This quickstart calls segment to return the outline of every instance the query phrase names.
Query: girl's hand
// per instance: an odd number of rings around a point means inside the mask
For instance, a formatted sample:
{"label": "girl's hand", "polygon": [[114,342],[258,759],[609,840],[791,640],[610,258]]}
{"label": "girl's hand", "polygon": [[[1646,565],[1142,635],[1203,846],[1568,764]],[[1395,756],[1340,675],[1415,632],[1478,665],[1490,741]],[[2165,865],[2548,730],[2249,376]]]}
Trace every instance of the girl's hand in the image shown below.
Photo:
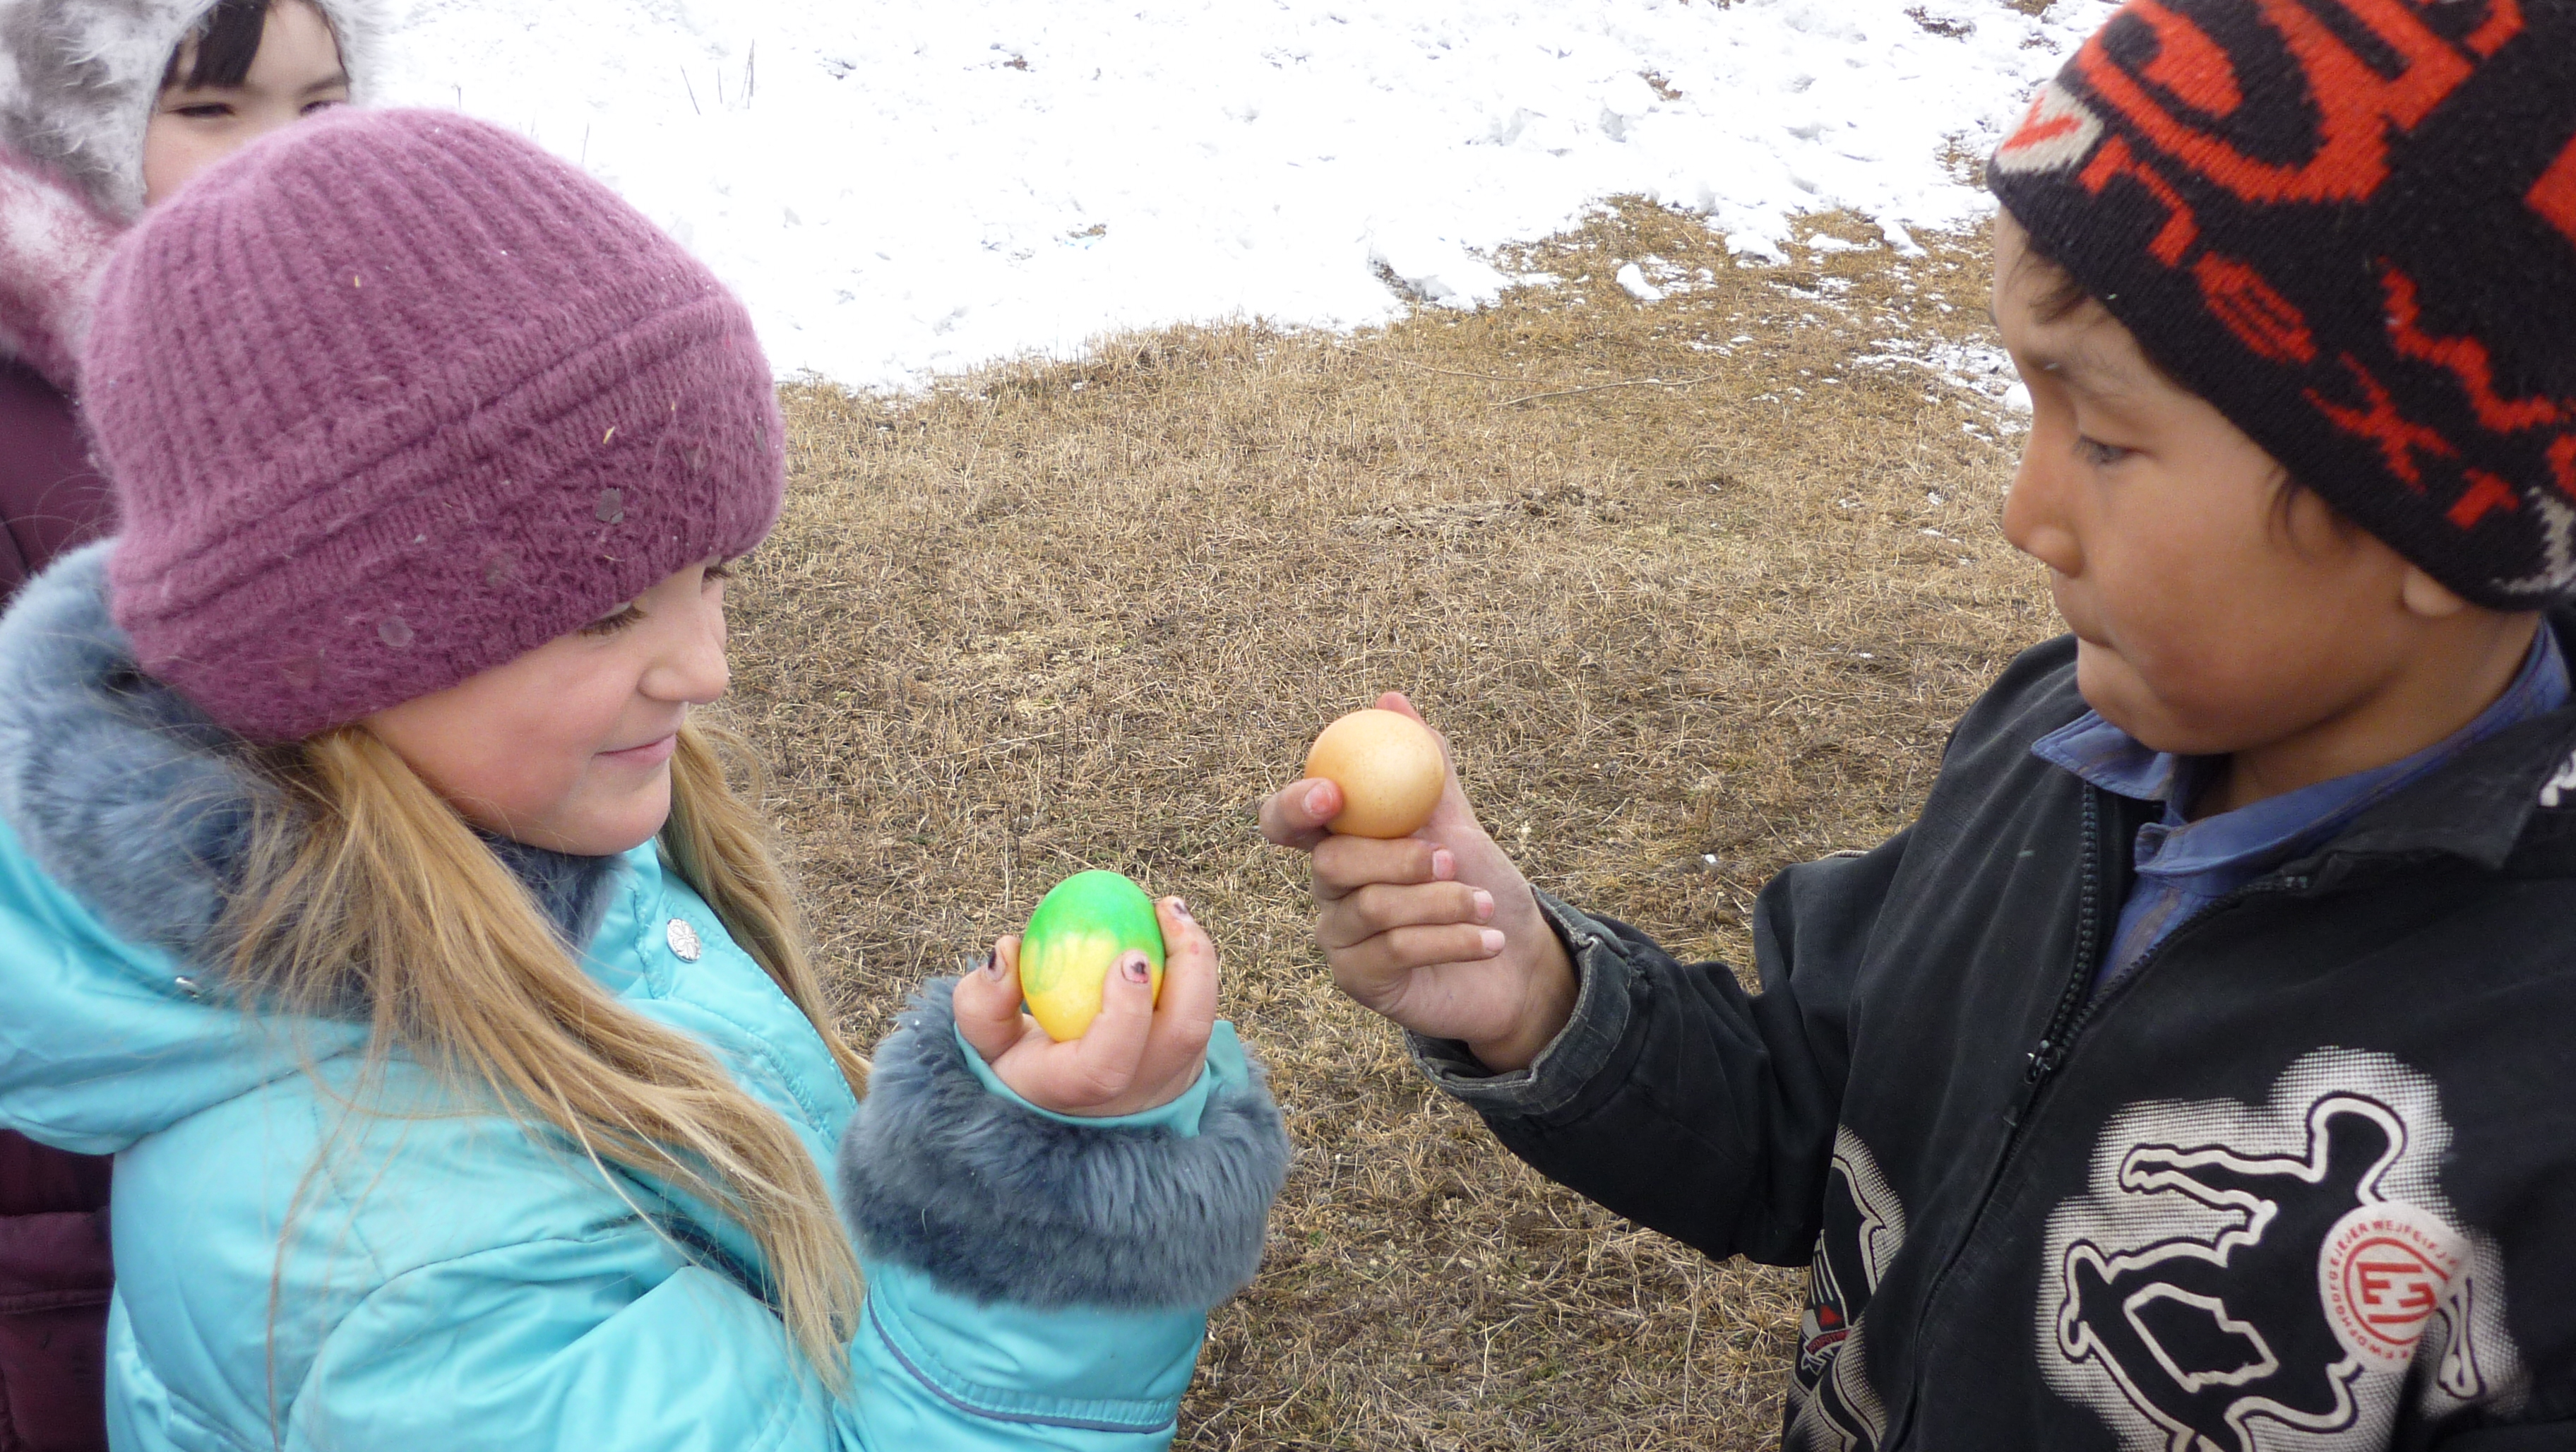
{"label": "girl's hand", "polygon": [[1216,1014],[1218,973],[1215,949],[1179,897],[1156,904],[1166,950],[1166,971],[1158,1005],[1142,953],[1131,953],[1112,968],[1103,986],[1102,1010],[1079,1039],[1057,1043],[1021,1011],[1017,935],[1000,939],[985,967],[960,981],[953,997],[959,1030],[1007,1087],[1038,1108],[1068,1115],[1105,1118],[1137,1113],[1167,1104],[1191,1088],[1201,1075]]}
{"label": "girl's hand", "polygon": [[[1316,932],[1338,987],[1361,1005],[1425,1036],[1464,1041],[1483,1064],[1499,1072],[1527,1067],[1571,1018],[1577,984],[1571,962],[1540,912],[1527,880],[1479,824],[1459,785],[1453,760],[1443,795],[1426,826],[1409,839],[1381,840],[1331,834],[1323,827],[1343,806],[1340,786],[1325,779],[1299,780],[1262,802],[1261,830],[1272,843],[1311,853],[1318,912]],[[1402,694],[1389,692],[1376,705],[1422,719]]]}

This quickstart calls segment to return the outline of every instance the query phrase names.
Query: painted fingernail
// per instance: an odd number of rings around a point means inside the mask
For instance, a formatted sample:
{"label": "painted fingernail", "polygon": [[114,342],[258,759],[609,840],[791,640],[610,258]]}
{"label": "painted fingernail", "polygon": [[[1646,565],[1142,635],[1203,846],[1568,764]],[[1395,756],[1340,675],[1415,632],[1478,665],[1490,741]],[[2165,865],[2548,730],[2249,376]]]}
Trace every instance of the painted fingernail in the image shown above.
{"label": "painted fingernail", "polygon": [[986,976],[997,979],[1003,975],[1005,964],[996,953],[988,951],[980,971]]}
{"label": "painted fingernail", "polygon": [[1506,941],[1505,934],[1498,930],[1486,929],[1480,934],[1483,947],[1488,956],[1498,955],[1503,951]]}
{"label": "painted fingernail", "polygon": [[1495,900],[1489,892],[1477,889],[1473,896],[1474,911],[1478,921],[1489,921],[1495,913]]}
{"label": "painted fingernail", "polygon": [[1151,976],[1148,960],[1141,954],[1131,954],[1121,960],[1119,967],[1122,974],[1129,982],[1139,984],[1149,984]]}
{"label": "painted fingernail", "polygon": [[1192,916],[1184,898],[1175,896],[1168,900],[1174,916],[1184,921],[1193,921]]}
{"label": "painted fingernail", "polygon": [[1456,874],[1456,865],[1454,854],[1446,849],[1435,850],[1432,860],[1432,873],[1436,880],[1451,880]]}

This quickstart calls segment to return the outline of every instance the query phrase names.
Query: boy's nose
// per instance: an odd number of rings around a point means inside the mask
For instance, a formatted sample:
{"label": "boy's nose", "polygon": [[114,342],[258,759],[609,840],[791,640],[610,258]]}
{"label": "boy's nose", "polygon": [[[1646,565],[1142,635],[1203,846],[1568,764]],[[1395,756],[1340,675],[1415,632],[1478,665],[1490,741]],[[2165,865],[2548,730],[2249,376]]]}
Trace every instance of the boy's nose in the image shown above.
{"label": "boy's nose", "polygon": [[2082,553],[2064,510],[2063,483],[2040,457],[2043,439],[2033,432],[2005,500],[2002,525],[2006,537],[2013,546],[2061,575],[2073,576],[2081,573]]}

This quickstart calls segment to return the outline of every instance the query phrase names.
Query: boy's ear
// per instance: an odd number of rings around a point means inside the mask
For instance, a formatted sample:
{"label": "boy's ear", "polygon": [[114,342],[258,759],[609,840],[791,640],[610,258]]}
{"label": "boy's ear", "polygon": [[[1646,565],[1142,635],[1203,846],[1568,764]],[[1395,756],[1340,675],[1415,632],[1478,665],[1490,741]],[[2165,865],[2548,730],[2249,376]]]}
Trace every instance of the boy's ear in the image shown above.
{"label": "boy's ear", "polygon": [[2436,620],[2450,618],[2473,608],[2469,602],[2414,564],[2408,563],[2400,586],[2402,603],[2409,612],[2423,619]]}

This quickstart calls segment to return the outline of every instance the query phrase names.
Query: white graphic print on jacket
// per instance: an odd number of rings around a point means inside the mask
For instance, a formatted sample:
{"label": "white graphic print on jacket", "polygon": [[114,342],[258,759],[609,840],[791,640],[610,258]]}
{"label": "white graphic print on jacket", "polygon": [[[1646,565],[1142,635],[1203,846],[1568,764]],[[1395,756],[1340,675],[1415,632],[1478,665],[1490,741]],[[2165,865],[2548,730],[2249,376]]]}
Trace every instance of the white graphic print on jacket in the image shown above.
{"label": "white graphic print on jacket", "polygon": [[1885,1433],[1885,1408],[1867,1381],[1861,1318],[1872,1295],[1905,1238],[1905,1212],[1866,1145],[1849,1128],[1839,1128],[1830,1170],[1791,1394],[1797,1408],[1786,1441],[1803,1452],[1854,1452],[1876,1446]]}
{"label": "white graphic print on jacket", "polygon": [[2500,1257],[2491,1239],[2465,1227],[2439,1187],[2436,1169],[2451,1137],[2431,1079],[2385,1054],[2328,1048],[2307,1054],[2286,1072],[2263,1107],[2225,1100],[2136,1104],[2111,1121],[2095,1151],[2090,1192],[2065,1201],[2051,1217],[2037,1324],[2040,1365],[2057,1391],[2101,1414],[2132,1452],[2330,1452],[2385,1446],[2412,1377],[2421,1413],[2435,1417],[2476,1401],[2510,1411],[2525,1385],[2518,1355],[2506,1334]]}

